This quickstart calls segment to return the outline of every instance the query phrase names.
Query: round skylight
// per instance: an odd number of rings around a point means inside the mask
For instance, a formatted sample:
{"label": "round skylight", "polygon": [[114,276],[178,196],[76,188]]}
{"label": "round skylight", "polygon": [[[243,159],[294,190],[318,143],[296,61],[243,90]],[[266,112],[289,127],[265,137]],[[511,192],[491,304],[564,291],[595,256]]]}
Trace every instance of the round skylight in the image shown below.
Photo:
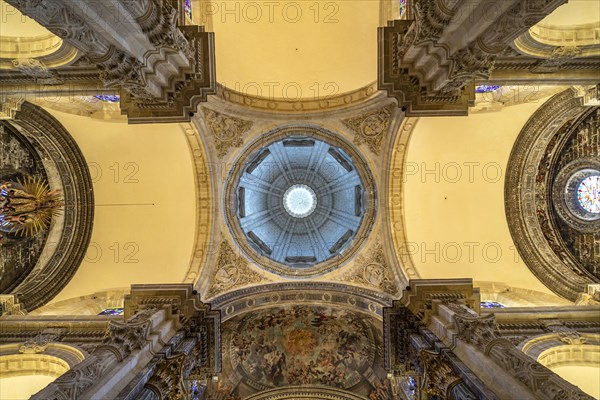
{"label": "round skylight", "polygon": [[287,213],[293,217],[298,218],[305,218],[313,213],[317,205],[317,201],[315,193],[309,186],[301,184],[297,184],[290,187],[285,193],[283,197],[283,204]]}

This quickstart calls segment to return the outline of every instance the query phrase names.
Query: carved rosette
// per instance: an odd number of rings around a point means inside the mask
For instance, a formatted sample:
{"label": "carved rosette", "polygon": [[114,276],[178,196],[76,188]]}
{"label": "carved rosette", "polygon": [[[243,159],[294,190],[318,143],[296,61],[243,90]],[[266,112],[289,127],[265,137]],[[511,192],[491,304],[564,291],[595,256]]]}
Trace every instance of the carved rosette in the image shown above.
{"label": "carved rosette", "polygon": [[207,293],[207,298],[212,298],[226,291],[241,287],[264,282],[265,278],[250,268],[246,259],[233,249],[230,243],[226,240],[222,240],[220,244],[216,266],[211,277],[211,283]]}
{"label": "carved rosette", "polygon": [[384,254],[381,237],[376,242],[376,244],[364,255],[362,254],[356,257],[355,265],[351,270],[343,274],[338,280],[349,282],[358,286],[375,288],[379,290],[394,296],[398,294],[399,290],[392,272]]}
{"label": "carved rosette", "polygon": [[253,125],[252,121],[248,121],[221,113],[202,106],[205,121],[213,137],[213,142],[219,158],[224,157],[231,148],[239,147],[243,145],[243,136]]}
{"label": "carved rosette", "polygon": [[343,120],[342,122],[355,133],[354,139],[354,143],[358,145],[365,144],[369,147],[370,151],[377,155],[381,154],[383,141],[389,129],[391,120],[396,107],[392,104],[386,106],[371,112],[355,117]]}

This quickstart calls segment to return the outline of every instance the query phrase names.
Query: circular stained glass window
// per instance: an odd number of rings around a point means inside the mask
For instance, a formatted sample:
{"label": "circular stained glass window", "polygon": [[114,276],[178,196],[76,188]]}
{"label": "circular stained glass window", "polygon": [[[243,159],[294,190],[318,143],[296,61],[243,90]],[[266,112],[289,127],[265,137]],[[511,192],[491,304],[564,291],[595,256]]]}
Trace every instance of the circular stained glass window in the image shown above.
{"label": "circular stained glass window", "polygon": [[588,212],[596,214],[596,213],[600,213],[600,175],[592,175],[594,176],[589,176],[582,180],[578,187],[577,192],[577,199],[582,208]]}

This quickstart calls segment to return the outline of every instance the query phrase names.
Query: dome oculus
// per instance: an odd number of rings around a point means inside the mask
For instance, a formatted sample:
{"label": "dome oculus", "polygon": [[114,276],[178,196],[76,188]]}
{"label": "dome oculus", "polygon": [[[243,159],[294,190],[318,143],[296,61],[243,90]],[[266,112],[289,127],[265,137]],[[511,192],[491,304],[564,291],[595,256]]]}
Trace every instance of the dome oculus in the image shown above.
{"label": "dome oculus", "polygon": [[313,213],[317,205],[317,200],[314,191],[308,186],[300,184],[296,184],[291,186],[285,193],[283,197],[283,204],[285,209],[288,214],[296,218],[305,218]]}

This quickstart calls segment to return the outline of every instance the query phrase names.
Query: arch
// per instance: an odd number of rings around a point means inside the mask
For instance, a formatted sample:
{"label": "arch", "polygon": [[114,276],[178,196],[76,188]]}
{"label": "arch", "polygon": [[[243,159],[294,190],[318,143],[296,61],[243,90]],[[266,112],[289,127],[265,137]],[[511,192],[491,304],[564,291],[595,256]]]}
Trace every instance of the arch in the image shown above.
{"label": "arch", "polygon": [[418,279],[421,277],[414,264],[411,253],[407,247],[408,240],[406,231],[405,206],[404,189],[405,185],[406,163],[405,164],[409,144],[412,134],[420,118],[408,117],[403,120],[400,128],[395,134],[392,144],[391,150],[390,165],[386,172],[388,185],[383,190],[388,190],[388,193],[382,193],[382,197],[387,195],[387,208],[389,217],[386,221],[386,227],[392,238],[394,246],[395,256],[394,258],[401,271],[400,275],[405,285],[408,285],[409,279]]}
{"label": "arch", "polygon": [[63,374],[86,358],[87,352],[72,346],[67,345],[60,343],[51,343],[36,347],[28,347],[23,344],[0,345],[0,374],[3,378],[30,375],[45,375],[57,377]]}
{"label": "arch", "polygon": [[247,400],[364,400],[364,398],[356,395],[348,391],[321,386],[310,387],[302,386],[293,386],[282,389],[274,389],[258,393],[247,398]]}
{"label": "arch", "polygon": [[[64,203],[62,214],[51,226],[44,249],[34,268],[10,294],[17,296],[20,306],[29,312],[47,303],[63,289],[74,275],[83,259],[92,234],[94,211],[94,198],[92,181],[84,156],[73,138],[62,124],[42,108],[25,101],[13,120],[3,121],[4,126],[17,131],[40,152],[40,157],[44,159],[44,167],[47,171],[48,179],[52,186],[60,188]],[[42,286],[38,285],[41,280],[47,283]],[[78,208],[72,205],[85,205]]]}
{"label": "arch", "polygon": [[222,323],[238,315],[260,309],[283,305],[308,304],[323,306],[343,306],[350,309],[371,315],[379,320],[383,320],[383,308],[391,306],[393,298],[391,296],[363,288],[339,283],[321,282],[284,282],[279,283],[253,286],[229,292],[217,297],[211,301],[211,308],[222,310]]}
{"label": "arch", "polygon": [[579,293],[585,291],[586,285],[598,280],[578,262],[566,247],[556,227],[551,193],[553,172],[557,167],[555,160],[558,152],[580,120],[595,109],[585,106],[574,89],[567,89],[551,98],[533,114],[522,129],[513,146],[508,162],[504,189],[506,217],[511,235],[521,258],[534,275],[545,285],[556,294],[572,301],[576,299]]}
{"label": "arch", "polygon": [[563,332],[540,335],[526,340],[518,346],[524,353],[535,359],[541,364],[551,370],[562,378],[579,387],[584,391],[595,398],[600,394],[599,386],[600,378],[600,333],[581,333],[564,331]]}
{"label": "arch", "polygon": [[600,334],[594,333],[583,333],[570,336],[566,334],[554,333],[536,336],[523,342],[518,346],[523,352],[536,360],[548,368],[567,366],[596,366],[600,365]]}

